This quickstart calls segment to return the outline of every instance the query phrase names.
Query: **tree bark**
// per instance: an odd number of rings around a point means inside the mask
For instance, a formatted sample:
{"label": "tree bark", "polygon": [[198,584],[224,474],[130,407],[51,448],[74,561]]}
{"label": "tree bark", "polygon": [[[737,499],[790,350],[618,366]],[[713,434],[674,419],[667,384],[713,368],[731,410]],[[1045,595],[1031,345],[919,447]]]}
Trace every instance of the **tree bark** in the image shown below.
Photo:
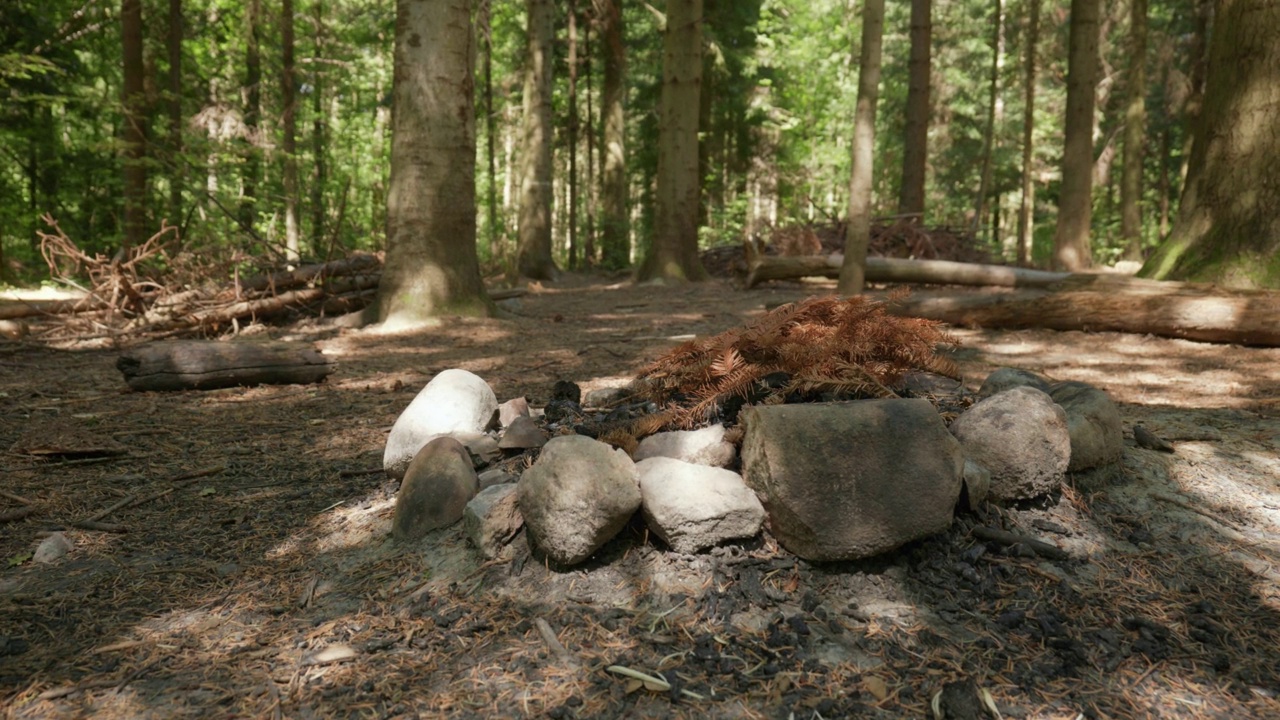
{"label": "tree bark", "polygon": [[1069,36],[1069,62],[1061,187],[1054,243],[1054,267],[1076,272],[1091,266],[1090,232],[1093,168],[1093,143],[1092,139],[1098,59],[1099,23],[1099,0],[1072,0]]}
{"label": "tree bark", "polygon": [[555,7],[551,0],[527,0],[527,47],[524,92],[523,144],[518,229],[517,270],[520,275],[533,279],[550,280],[558,273],[552,257],[553,152],[552,74]]}
{"label": "tree bark", "polygon": [[938,320],[960,326],[990,328],[1037,328],[1096,332],[1114,331],[1202,341],[1273,347],[1280,346],[1280,327],[1274,320],[1280,313],[1280,294],[1272,292],[1244,292],[1227,294],[1212,286],[1154,282],[1102,275],[1072,275],[1059,290],[1019,290],[1008,292],[936,295],[921,292],[892,305],[890,311],[899,315]]}
{"label": "tree bark", "polygon": [[487,222],[487,242],[491,257],[498,257],[503,255],[499,246],[499,231],[496,189],[496,121],[494,116],[492,67],[493,62],[492,11],[492,0],[480,0],[481,4],[478,14],[478,20],[485,47],[483,71],[484,75],[484,105],[485,115],[487,175],[486,200]]}
{"label": "tree bark", "polygon": [[482,285],[476,251],[474,72],[474,47],[469,0],[398,0],[395,38],[394,99],[391,169],[387,213],[388,252],[379,290],[379,317],[387,328],[410,327],[427,323],[440,314],[489,315],[495,310]]}
{"label": "tree bark", "polygon": [[[324,242],[326,213],[325,198],[325,189],[328,179],[328,172],[326,155],[328,147],[326,113],[320,63],[313,61],[312,114],[312,151],[314,167],[310,192],[311,214],[311,251],[318,255],[325,253]],[[324,0],[315,0],[313,7],[314,37],[314,60],[324,58],[324,22]]]}
{"label": "tree bark", "polygon": [[116,364],[132,391],[150,391],[209,390],[219,388],[268,384],[307,384],[320,382],[336,368],[336,364],[312,348],[280,343],[269,345],[204,341],[178,341],[143,345],[123,351]]}
{"label": "tree bark", "polygon": [[281,12],[282,74],[282,99],[283,107],[282,118],[283,186],[285,206],[285,259],[296,261],[301,258],[298,198],[298,176],[296,146],[296,103],[294,23],[293,0],[282,0]]}
{"label": "tree bark", "polygon": [[169,135],[170,173],[169,219],[175,224],[182,224],[182,200],[185,165],[181,156],[183,148],[182,119],[182,61],[183,25],[182,0],[169,0],[168,9],[166,48],[168,57]]}
{"label": "tree bark", "polygon": [[[994,265],[986,265],[937,260],[918,260],[898,258],[868,257],[866,261],[866,280],[870,282],[1007,287],[1043,287],[1066,279],[1070,274]],[[838,277],[843,263],[842,254],[823,256],[768,256],[748,257],[744,286],[748,289],[768,280],[795,279],[806,277]]]}
{"label": "tree bark", "polygon": [[1233,287],[1280,287],[1280,145],[1280,82],[1280,42],[1280,5],[1268,0],[1232,0],[1219,3],[1212,36],[1204,102],[1195,132],[1186,185],[1171,236],[1153,255],[1140,272],[1146,277],[1207,281]]}
{"label": "tree bark", "polygon": [[844,257],[838,283],[837,293],[847,296],[861,293],[864,288],[868,245],[870,241],[875,124],[881,68],[881,51],[884,16],[884,0],[867,0],[864,6],[860,58],[860,72],[854,122],[854,134],[851,151],[852,163]]}
{"label": "tree bark", "polygon": [[121,32],[123,56],[123,127],[122,132],[124,213],[123,211],[124,249],[138,246],[147,240],[146,215],[147,177],[146,160],[146,99],[144,83],[142,7],[141,0],[122,0],[121,13]]}
{"label": "tree bark", "polygon": [[248,0],[245,13],[246,49],[245,87],[246,91],[246,103],[244,111],[244,120],[248,141],[245,153],[245,168],[242,175],[243,191],[240,206],[240,222],[244,227],[252,229],[257,219],[257,195],[262,173],[261,140],[261,58],[259,40],[262,13],[261,0]]}
{"label": "tree bark", "polygon": [[663,81],[660,108],[654,233],[636,279],[642,281],[658,278],[674,280],[699,281],[708,277],[698,255],[698,226],[700,189],[698,140],[700,97],[702,78],[702,36],[703,0],[667,0],[663,61]]}
{"label": "tree bark", "polygon": [[1034,165],[1035,102],[1037,78],[1037,58],[1039,35],[1040,0],[1027,0],[1028,9],[1027,34],[1025,43],[1024,98],[1023,133],[1021,180],[1021,196],[1018,219],[1017,263],[1021,266],[1030,266],[1034,231],[1034,200],[1035,196]]}
{"label": "tree bark", "polygon": [[1125,245],[1124,258],[1128,260],[1143,260],[1141,203],[1143,159],[1143,147],[1145,143],[1145,105],[1146,81],[1145,64],[1147,41],[1147,0],[1131,0],[1131,14],[1128,82],[1124,132],[1123,165],[1121,183],[1121,221],[1120,236]]}
{"label": "tree bark", "polygon": [[611,269],[623,268],[630,264],[630,235],[625,143],[625,90],[626,59],[621,0],[604,0],[601,8],[602,40],[605,49],[601,109],[602,118],[601,157],[601,240],[602,266]]}
{"label": "tree bark", "polygon": [[930,115],[931,37],[931,0],[911,0],[909,76],[904,139],[902,178],[898,207],[899,215],[917,215],[919,224],[924,222],[928,135]]}

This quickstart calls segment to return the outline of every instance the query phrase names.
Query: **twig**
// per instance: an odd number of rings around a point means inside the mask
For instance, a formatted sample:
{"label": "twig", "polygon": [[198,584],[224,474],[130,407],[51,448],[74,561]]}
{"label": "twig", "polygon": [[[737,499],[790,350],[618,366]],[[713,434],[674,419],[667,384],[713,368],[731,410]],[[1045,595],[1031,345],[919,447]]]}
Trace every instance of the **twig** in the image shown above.
{"label": "twig", "polygon": [[107,523],[85,520],[80,521],[74,521],[67,523],[69,526],[92,531],[123,534],[128,532],[128,528],[123,525],[112,523]]}
{"label": "twig", "polygon": [[546,643],[553,653],[561,662],[572,665],[577,665],[578,661],[557,638],[556,634],[547,621],[542,618],[537,618],[534,622],[544,642]]}
{"label": "twig", "polygon": [[20,495],[3,490],[0,490],[0,497],[4,497],[24,505],[32,505],[36,503]]}
{"label": "twig", "polygon": [[25,506],[8,511],[0,512],[0,523],[15,521],[26,517],[36,512],[36,506]]}

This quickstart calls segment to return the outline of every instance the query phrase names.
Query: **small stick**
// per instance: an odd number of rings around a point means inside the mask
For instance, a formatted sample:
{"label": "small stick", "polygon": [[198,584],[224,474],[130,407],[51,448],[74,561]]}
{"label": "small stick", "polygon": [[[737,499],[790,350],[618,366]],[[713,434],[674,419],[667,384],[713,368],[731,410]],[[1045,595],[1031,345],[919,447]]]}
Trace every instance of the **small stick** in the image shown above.
{"label": "small stick", "polygon": [[0,523],[15,521],[26,517],[36,512],[35,506],[29,505],[0,513]]}
{"label": "small stick", "polygon": [[969,533],[980,539],[996,542],[1007,545],[1024,544],[1039,555],[1056,560],[1064,560],[1070,557],[1068,553],[1054,545],[1038,539],[1006,531],[983,526],[974,526]]}
{"label": "small stick", "polygon": [[561,662],[573,665],[578,665],[577,660],[565,647],[558,639],[554,631],[546,620],[542,618],[536,618],[534,623],[544,641]]}
{"label": "small stick", "polygon": [[36,503],[20,495],[3,490],[0,490],[0,497],[4,497],[23,505],[32,505]]}
{"label": "small stick", "polygon": [[133,495],[129,495],[124,498],[109,506],[103,510],[79,522],[92,523],[99,521],[110,515],[117,510],[131,504],[138,500],[137,496]]}
{"label": "small stick", "polygon": [[86,530],[120,534],[128,533],[128,527],[118,524],[83,520],[85,521],[74,521],[67,523],[69,526]]}

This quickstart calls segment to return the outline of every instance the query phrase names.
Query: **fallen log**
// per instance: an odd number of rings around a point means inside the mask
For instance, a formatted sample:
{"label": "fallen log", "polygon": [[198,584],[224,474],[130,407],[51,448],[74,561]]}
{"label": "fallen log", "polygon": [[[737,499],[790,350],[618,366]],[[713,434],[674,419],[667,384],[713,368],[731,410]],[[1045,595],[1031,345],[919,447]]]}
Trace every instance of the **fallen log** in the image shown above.
{"label": "fallen log", "polygon": [[266,384],[302,384],[320,382],[335,369],[335,364],[313,348],[301,348],[286,344],[229,343],[204,341],[177,341],[143,345],[124,351],[115,363],[131,389],[137,391],[203,390],[227,387]]}
{"label": "fallen log", "polygon": [[1211,342],[1280,348],[1280,292],[1256,291],[1229,291],[1201,285],[1113,278],[1095,280],[1073,278],[1058,286],[1066,289],[996,291],[951,295],[921,292],[890,305],[892,314],[937,320],[958,326],[990,328],[1040,328],[1069,331],[1114,331]]}
{"label": "fallen log", "polygon": [[[974,264],[940,260],[916,260],[896,258],[868,257],[866,263],[866,281],[881,282],[980,286],[1025,287],[1046,287],[1069,278],[1071,274],[1006,266]],[[748,270],[745,282],[747,289],[767,280],[813,277],[838,278],[843,260],[842,254],[819,256],[765,256],[748,251]]]}
{"label": "fallen log", "polygon": [[248,278],[239,283],[239,290],[243,292],[264,291],[270,289],[277,291],[301,286],[323,277],[363,274],[380,269],[382,261],[375,255],[362,253],[326,263],[313,264],[300,267],[290,271],[285,271]]}
{"label": "fallen log", "polygon": [[108,304],[104,301],[91,297],[79,298],[81,299],[65,300],[31,301],[0,301],[0,319],[16,319],[48,315],[75,313],[106,308]]}

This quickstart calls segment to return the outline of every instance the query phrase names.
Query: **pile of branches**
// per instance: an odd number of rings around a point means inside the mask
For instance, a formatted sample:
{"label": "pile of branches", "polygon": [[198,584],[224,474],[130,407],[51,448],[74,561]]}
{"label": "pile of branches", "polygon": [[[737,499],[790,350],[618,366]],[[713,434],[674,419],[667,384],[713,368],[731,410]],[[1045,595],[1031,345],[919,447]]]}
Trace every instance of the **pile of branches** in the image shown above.
{"label": "pile of branches", "polygon": [[255,321],[296,312],[337,314],[361,309],[375,297],[381,268],[379,256],[361,253],[330,262],[313,264],[275,272],[261,272],[242,279],[241,268],[250,266],[247,258],[237,255],[219,261],[177,250],[177,228],[166,224],[145,243],[119,252],[113,257],[87,253],[67,236],[52,217],[43,217],[51,232],[40,232],[41,251],[53,279],[85,293],[81,300],[47,303],[31,303],[3,308],[0,318],[57,317],[62,320],[49,330],[50,339],[110,338],[114,340],[152,338],[179,335],[214,335]]}
{"label": "pile of branches", "polygon": [[642,435],[668,427],[693,428],[714,420],[733,421],[742,405],[899,396],[904,375],[914,371],[927,371],[958,379],[958,367],[938,351],[940,347],[954,347],[958,342],[938,322],[890,315],[886,306],[906,296],[905,290],[882,302],[856,296],[844,299],[828,295],[778,307],[753,323],[707,338],[690,341],[662,356],[641,371],[633,387],[634,394],[665,409],[645,420],[646,427],[636,429]]}

